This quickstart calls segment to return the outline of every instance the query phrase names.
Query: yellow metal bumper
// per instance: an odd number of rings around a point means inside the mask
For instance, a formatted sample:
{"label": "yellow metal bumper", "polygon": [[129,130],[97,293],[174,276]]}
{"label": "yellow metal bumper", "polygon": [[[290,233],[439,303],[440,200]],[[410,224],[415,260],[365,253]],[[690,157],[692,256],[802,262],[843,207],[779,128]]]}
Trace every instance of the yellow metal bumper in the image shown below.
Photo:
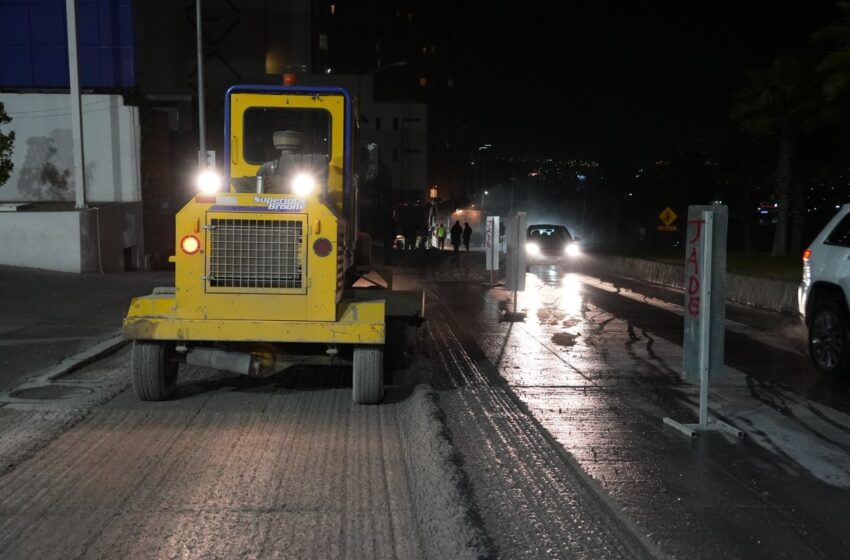
{"label": "yellow metal bumper", "polygon": [[367,300],[342,299],[337,305],[337,321],[308,321],[234,320],[182,319],[177,316],[174,294],[155,294],[134,299],[123,323],[123,336],[129,339],[183,341],[297,342],[312,343],[369,344],[383,344],[385,340],[385,303],[383,299]]}

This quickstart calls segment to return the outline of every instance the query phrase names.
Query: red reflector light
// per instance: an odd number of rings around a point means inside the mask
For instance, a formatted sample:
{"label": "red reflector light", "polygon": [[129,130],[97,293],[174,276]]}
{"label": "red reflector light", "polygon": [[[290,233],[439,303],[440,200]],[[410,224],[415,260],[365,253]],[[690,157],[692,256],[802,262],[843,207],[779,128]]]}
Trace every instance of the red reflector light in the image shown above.
{"label": "red reflector light", "polygon": [[187,254],[194,254],[198,252],[200,248],[200,242],[197,237],[191,235],[187,235],[181,240],[180,245],[181,249]]}
{"label": "red reflector light", "polygon": [[332,244],[330,240],[326,238],[319,238],[314,242],[313,246],[313,250],[316,255],[322,257],[328,256],[332,251]]}
{"label": "red reflector light", "polygon": [[802,255],[802,259],[804,262],[808,262],[812,252],[809,248],[808,248],[804,250]]}

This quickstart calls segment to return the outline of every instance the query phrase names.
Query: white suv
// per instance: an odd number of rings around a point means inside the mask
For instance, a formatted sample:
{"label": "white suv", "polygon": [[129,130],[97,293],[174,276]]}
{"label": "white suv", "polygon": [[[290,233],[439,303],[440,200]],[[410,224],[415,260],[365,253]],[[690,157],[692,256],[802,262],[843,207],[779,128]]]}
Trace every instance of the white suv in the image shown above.
{"label": "white suv", "polygon": [[803,253],[803,278],[798,290],[798,304],[800,314],[808,330],[808,343],[810,356],[816,369],[826,375],[846,373],[850,370],[850,311],[847,306],[850,301],[850,204],[844,204]]}

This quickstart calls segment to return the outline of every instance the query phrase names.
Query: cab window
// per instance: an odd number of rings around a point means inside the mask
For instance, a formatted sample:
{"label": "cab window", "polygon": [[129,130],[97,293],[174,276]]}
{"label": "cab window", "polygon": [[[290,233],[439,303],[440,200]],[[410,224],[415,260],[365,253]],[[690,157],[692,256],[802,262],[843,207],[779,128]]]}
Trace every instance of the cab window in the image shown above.
{"label": "cab window", "polygon": [[273,142],[274,132],[292,129],[301,133],[301,153],[330,156],[331,120],[330,113],[323,109],[288,108],[274,107],[251,107],[244,112],[243,121],[244,138],[243,157],[247,163],[260,164],[276,159],[278,155]]}

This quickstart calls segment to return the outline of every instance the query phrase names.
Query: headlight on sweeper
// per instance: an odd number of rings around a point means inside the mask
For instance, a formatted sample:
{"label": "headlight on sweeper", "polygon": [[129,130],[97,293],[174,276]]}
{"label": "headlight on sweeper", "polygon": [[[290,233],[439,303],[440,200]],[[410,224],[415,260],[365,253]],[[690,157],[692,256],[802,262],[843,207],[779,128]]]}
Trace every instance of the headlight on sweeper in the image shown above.
{"label": "headlight on sweeper", "polygon": [[577,257],[581,252],[579,245],[576,243],[569,243],[565,248],[565,253],[570,257]]}
{"label": "headlight on sweeper", "polygon": [[538,244],[531,242],[530,242],[526,244],[526,253],[529,255],[537,255],[540,253],[540,249]]}
{"label": "headlight on sweeper", "polygon": [[198,173],[195,180],[196,187],[201,193],[210,194],[218,192],[222,187],[223,182],[221,176],[213,170],[209,169],[205,169]]}
{"label": "headlight on sweeper", "polygon": [[292,178],[292,191],[296,196],[305,197],[313,193],[316,187],[316,180],[314,176],[308,173],[299,173]]}

